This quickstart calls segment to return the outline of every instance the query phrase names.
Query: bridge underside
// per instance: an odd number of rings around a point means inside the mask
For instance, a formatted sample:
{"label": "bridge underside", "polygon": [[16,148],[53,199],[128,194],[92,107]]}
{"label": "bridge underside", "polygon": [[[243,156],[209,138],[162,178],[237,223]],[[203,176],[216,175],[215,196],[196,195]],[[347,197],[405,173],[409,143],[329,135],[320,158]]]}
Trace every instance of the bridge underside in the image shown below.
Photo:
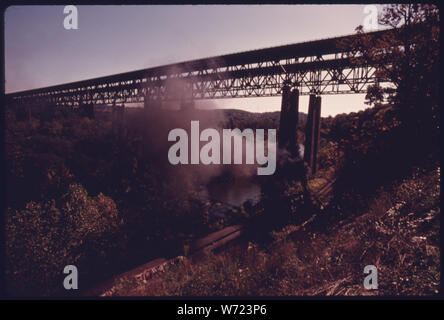
{"label": "bridge underside", "polygon": [[38,104],[47,103],[72,106],[86,103],[105,104],[140,103],[151,100],[171,101],[180,100],[215,99],[253,97],[269,97],[282,95],[282,87],[286,84],[299,89],[299,95],[320,94],[342,94],[365,93],[367,85],[376,83],[375,68],[370,66],[362,67],[343,68],[338,65],[345,64],[340,60],[326,61],[318,60],[316,66],[325,65],[325,69],[313,70],[308,68],[314,62],[290,62],[283,64],[272,62],[267,62],[255,67],[243,66],[237,66],[225,68],[227,70],[207,70],[194,75],[178,75],[161,78],[124,81],[114,84],[100,84],[73,89],[57,90],[15,98],[14,102],[21,104]]}

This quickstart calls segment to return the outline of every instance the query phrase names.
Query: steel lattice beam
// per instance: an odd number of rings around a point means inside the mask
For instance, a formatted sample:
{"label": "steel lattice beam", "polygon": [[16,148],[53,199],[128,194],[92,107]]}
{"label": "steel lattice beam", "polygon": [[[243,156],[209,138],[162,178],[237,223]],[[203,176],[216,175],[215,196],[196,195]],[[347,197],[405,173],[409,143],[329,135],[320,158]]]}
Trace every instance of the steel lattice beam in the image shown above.
{"label": "steel lattice beam", "polygon": [[[210,58],[196,60],[76,82],[14,93],[6,95],[9,105],[49,103],[60,105],[76,105],[84,103],[106,104],[140,102],[150,99],[170,100],[193,99],[209,99],[276,96],[280,95],[284,83],[298,88],[301,95],[316,94],[331,94],[364,93],[368,85],[385,80],[375,78],[375,66],[354,65],[349,58],[349,53],[338,48],[337,42],[357,36],[352,35],[238,53]],[[378,37],[390,31],[379,31],[371,33]]]}

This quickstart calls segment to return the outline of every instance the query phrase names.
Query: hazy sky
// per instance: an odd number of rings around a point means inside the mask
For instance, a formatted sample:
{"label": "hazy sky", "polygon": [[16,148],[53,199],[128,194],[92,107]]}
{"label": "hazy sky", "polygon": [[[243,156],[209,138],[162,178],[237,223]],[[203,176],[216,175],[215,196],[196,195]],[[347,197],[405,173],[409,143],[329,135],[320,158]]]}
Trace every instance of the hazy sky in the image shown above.
{"label": "hazy sky", "polygon": [[[143,5],[139,6],[78,6],[78,30],[65,30],[63,26],[63,6],[12,6],[5,11],[5,32],[6,92],[13,92],[129,71],[176,62],[230,53],[354,33],[354,28],[364,22],[364,6],[358,5],[208,5],[154,6]],[[362,95],[323,96],[322,116],[359,110],[364,107]],[[217,106],[243,109],[251,111],[272,111],[280,109],[280,97],[266,98],[249,98],[216,100]],[[308,97],[302,97],[300,110],[307,112]]]}

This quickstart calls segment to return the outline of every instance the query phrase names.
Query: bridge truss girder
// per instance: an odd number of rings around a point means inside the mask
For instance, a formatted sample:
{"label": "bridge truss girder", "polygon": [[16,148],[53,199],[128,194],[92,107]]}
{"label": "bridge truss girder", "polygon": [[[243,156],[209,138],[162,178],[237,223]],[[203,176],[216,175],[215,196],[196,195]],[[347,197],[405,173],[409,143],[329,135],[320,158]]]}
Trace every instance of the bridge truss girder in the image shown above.
{"label": "bridge truss girder", "polygon": [[105,104],[140,103],[151,100],[171,101],[171,100],[240,98],[245,97],[264,97],[281,96],[282,87],[286,84],[298,89],[301,95],[315,94],[319,95],[365,93],[368,85],[387,81],[377,78],[376,66],[357,64],[352,53],[328,47],[323,49],[322,54],[293,57],[277,60],[273,60],[265,54],[267,49],[262,49],[255,52],[254,61],[249,63],[238,63],[224,63],[217,59],[213,65],[211,58],[193,62],[143,70],[50,87],[8,94],[9,103],[13,105],[55,104],[61,106],[76,106],[84,103]]}

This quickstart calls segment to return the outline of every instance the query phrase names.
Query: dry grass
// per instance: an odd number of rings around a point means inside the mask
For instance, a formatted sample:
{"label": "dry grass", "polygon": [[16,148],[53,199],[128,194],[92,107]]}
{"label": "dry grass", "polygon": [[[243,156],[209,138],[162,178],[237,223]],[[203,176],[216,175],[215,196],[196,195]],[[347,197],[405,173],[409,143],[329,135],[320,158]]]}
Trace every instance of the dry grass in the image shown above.
{"label": "dry grass", "polygon": [[[115,289],[115,295],[132,296],[271,296],[290,295],[294,296],[333,295],[432,295],[438,293],[440,278],[439,267],[439,227],[440,211],[439,198],[440,194],[439,169],[427,173],[419,171],[408,179],[399,183],[391,193],[381,192],[370,204],[368,212],[350,221],[344,221],[323,231],[317,230],[315,222],[302,228],[288,226],[282,230],[273,233],[275,241],[268,245],[260,247],[252,242],[234,246],[218,254],[210,253],[199,259],[187,259],[181,264],[170,268],[167,272],[155,275],[151,280],[145,283],[138,283],[133,280],[123,279]],[[378,269],[379,286],[378,290],[367,291],[363,288],[364,266],[369,264],[375,265]]]}

